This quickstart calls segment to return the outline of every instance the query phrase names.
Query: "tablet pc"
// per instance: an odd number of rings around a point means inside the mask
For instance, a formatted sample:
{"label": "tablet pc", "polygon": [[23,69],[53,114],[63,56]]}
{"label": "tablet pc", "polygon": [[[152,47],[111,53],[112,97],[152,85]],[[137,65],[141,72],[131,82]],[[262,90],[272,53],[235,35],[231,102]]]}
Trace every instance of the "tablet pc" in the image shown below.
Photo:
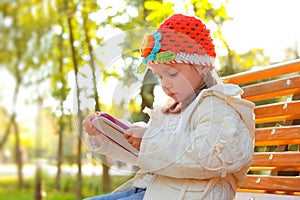
{"label": "tablet pc", "polygon": [[137,156],[137,155],[139,151],[130,144],[128,142],[124,137],[123,135],[125,130],[129,129],[129,127],[111,115],[107,113],[106,113],[101,112],[95,119],[93,119],[92,123],[96,128],[99,132],[115,144],[134,155]]}

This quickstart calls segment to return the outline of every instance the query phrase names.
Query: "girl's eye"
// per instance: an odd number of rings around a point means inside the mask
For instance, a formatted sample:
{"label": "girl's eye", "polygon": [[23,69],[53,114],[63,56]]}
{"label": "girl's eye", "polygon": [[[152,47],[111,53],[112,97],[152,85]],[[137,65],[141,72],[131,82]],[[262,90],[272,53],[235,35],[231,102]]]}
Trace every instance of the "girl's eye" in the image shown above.
{"label": "girl's eye", "polygon": [[175,73],[170,73],[169,76],[173,77],[177,76],[178,72],[173,72]]}

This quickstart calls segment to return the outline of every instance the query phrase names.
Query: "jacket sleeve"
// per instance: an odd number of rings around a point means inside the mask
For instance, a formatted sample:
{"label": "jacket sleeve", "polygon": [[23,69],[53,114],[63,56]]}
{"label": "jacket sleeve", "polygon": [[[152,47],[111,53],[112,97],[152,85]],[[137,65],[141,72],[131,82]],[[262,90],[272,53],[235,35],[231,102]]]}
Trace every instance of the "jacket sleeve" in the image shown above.
{"label": "jacket sleeve", "polygon": [[184,132],[177,133],[168,133],[158,129],[153,129],[142,143],[140,155],[138,161],[140,167],[146,171],[151,171],[160,174],[180,178],[195,178],[204,179],[216,177],[224,177],[229,173],[237,172],[243,168],[248,168],[252,160],[253,148],[253,141],[245,124],[241,119],[237,112],[223,100],[213,96],[207,96],[199,102],[192,115]]}
{"label": "jacket sleeve", "polygon": [[123,150],[123,149],[116,145],[100,134],[96,136],[88,136],[88,134],[87,133],[85,139],[86,146],[88,150],[89,151],[95,155],[96,154],[106,155],[112,159],[131,164],[135,165],[137,160],[137,157],[128,152]]}

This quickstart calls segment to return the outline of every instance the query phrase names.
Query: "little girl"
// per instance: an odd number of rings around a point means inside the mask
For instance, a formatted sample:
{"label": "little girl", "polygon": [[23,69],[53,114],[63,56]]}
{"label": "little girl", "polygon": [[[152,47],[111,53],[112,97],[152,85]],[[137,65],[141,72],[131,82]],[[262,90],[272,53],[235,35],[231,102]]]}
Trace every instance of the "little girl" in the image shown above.
{"label": "little girl", "polygon": [[214,46],[209,31],[199,18],[179,14],[175,14],[163,22],[156,31],[146,36],[141,49],[141,54],[144,64],[140,67],[141,71],[146,64],[160,80],[163,91],[171,98],[163,107],[147,111],[151,118],[146,127],[132,127],[124,134],[129,143],[139,150],[138,157],[127,154],[113,145],[96,131],[90,122],[97,114],[90,114],[83,122],[86,131],[89,135],[89,142],[93,141],[89,149],[95,152],[108,155],[119,160],[137,165],[140,169],[135,177],[110,194],[89,198],[91,200],[105,200],[110,199],[135,200],[139,199],[154,200],[164,199],[205,200],[229,200],[233,199],[237,188],[243,181],[252,160],[253,150],[254,121],[253,114],[254,104],[240,98],[242,91],[237,85],[224,85],[217,75],[214,68],[214,62],[216,55]]}

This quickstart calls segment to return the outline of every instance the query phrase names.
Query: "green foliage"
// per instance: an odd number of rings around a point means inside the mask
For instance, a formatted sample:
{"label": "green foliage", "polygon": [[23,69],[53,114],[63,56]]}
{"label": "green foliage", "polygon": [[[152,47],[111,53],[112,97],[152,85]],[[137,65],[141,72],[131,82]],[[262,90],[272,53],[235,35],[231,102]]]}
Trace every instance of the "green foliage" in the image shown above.
{"label": "green foliage", "polygon": [[[25,179],[26,184],[26,188],[22,190],[17,190],[17,179],[10,177],[0,177],[0,199],[11,199],[30,200],[34,199],[34,187],[35,181],[31,178]],[[44,194],[47,200],[74,200],[75,196],[73,191],[75,190],[76,176],[63,176],[61,185],[62,189],[61,191],[55,190],[54,183],[54,178],[50,177],[44,176],[43,181],[43,186]],[[96,176],[92,177],[83,177],[83,185],[82,189],[84,197],[90,197],[98,195],[103,194],[103,192],[99,190],[99,184],[101,187],[101,179]],[[112,176],[112,182],[113,188],[115,188],[122,184],[130,178],[130,176]]]}
{"label": "green foliage", "polygon": [[149,12],[149,13],[147,16],[147,20],[154,22],[156,27],[159,23],[160,23],[166,18],[170,16],[170,15],[174,13],[173,7],[175,5],[167,1],[165,1],[159,2],[161,1],[147,0],[149,1],[145,1],[144,6]]}
{"label": "green foliage", "polygon": [[223,22],[230,20],[229,15],[228,17],[225,5],[226,6],[227,1],[221,1],[217,4],[214,4],[212,3],[208,0],[191,0],[191,6],[192,4],[195,12],[195,15],[201,18],[202,20],[207,21],[211,21],[215,22],[218,26],[219,28],[222,26]]}
{"label": "green foliage", "polygon": [[11,23],[2,24],[1,30],[2,36],[2,45],[0,45],[1,59],[1,63],[3,64],[15,74],[14,66],[22,63],[23,67],[19,69],[24,73],[31,68],[40,68],[42,64],[48,61],[49,55],[48,46],[49,48],[49,42],[46,35],[50,33],[52,19],[45,10],[38,8],[43,8],[42,2],[37,1],[33,4],[27,2],[19,1],[17,2],[7,2],[0,5],[2,12],[2,16],[6,21]]}
{"label": "green foliage", "polygon": [[[231,57],[229,58],[233,61],[229,62],[227,61],[229,60],[228,56],[220,56],[219,59],[221,66],[220,74],[224,76],[229,75],[233,73],[236,73],[249,70],[254,66],[266,66],[270,64],[270,58],[266,56],[265,57],[264,51],[263,49],[255,48],[253,49],[252,49],[247,52],[240,54],[242,53],[237,53],[236,51],[232,50],[230,52]],[[232,68],[232,71],[228,71],[229,66],[227,65],[231,65],[230,68]]]}
{"label": "green foliage", "polygon": [[147,64],[143,62],[137,67],[137,68],[136,72],[140,74],[144,73],[147,68]]}
{"label": "green foliage", "polygon": [[254,66],[265,66],[269,64],[270,62],[270,58],[264,55],[264,51],[263,49],[255,48],[254,49],[250,49],[249,51],[242,54],[234,54],[236,55],[235,60],[236,64],[235,66],[244,71],[251,69]]}

